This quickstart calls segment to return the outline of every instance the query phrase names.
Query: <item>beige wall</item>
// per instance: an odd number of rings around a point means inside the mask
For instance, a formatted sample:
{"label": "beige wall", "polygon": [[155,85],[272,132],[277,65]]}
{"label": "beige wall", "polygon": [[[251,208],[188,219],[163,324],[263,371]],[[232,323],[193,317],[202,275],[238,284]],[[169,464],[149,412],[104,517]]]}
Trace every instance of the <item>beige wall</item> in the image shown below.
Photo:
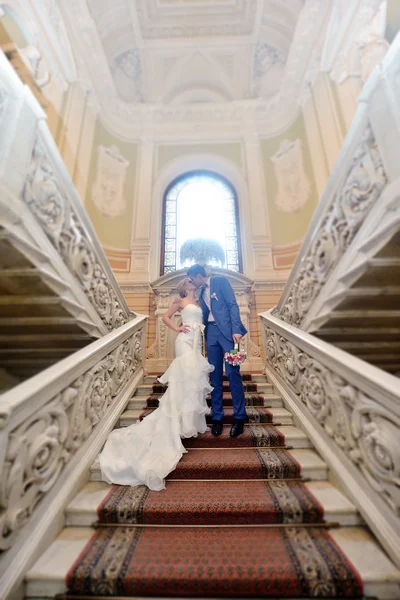
{"label": "beige wall", "polygon": [[167,144],[165,143],[158,146],[157,153],[157,169],[160,170],[165,167],[167,163],[180,157],[192,154],[216,154],[230,160],[242,168],[242,148],[240,143],[231,142],[225,143],[216,143],[197,143],[175,144]]}
{"label": "beige wall", "polygon": [[252,298],[252,302],[250,306],[250,336],[253,342],[259,345],[260,349],[262,350],[263,345],[260,319],[258,315],[260,313],[269,310],[278,304],[282,292],[278,290],[266,290],[256,289],[253,293]]}
{"label": "beige wall", "polygon": [[[267,203],[272,245],[276,247],[292,244],[303,238],[318,200],[310,154],[302,114],[300,114],[291,126],[278,136],[261,140],[265,185],[267,192]],[[300,139],[302,144],[304,170],[310,185],[310,191],[308,199],[304,206],[297,212],[285,212],[278,209],[275,203],[275,199],[278,193],[278,183],[272,158],[278,151],[283,140],[295,141]]]}
{"label": "beige wall", "polygon": [[[132,217],[135,195],[137,171],[138,144],[124,141],[111,134],[98,119],[95,127],[85,202],[85,206],[102,244],[118,249],[126,249],[130,247],[132,228]],[[126,208],[123,214],[113,217],[102,215],[93,201],[93,188],[95,183],[98,166],[98,151],[100,146],[116,146],[125,160],[130,161],[126,173],[125,185],[123,192],[125,199]]]}

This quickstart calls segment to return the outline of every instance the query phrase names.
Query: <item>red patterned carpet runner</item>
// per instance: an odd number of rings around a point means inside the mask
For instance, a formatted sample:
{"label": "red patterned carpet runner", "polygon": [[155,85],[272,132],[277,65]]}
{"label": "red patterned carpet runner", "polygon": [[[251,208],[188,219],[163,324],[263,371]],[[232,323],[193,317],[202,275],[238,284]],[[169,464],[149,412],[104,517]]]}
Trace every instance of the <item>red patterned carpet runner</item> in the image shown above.
{"label": "red patterned carpet runner", "polygon": [[[245,393],[245,400],[246,406],[256,406],[260,407],[265,406],[265,400],[263,396],[257,393]],[[162,394],[153,394],[146,399],[146,404],[147,408],[157,408],[159,405],[159,398]],[[232,398],[230,392],[223,393],[223,405],[226,407],[232,406]],[[207,402],[210,407],[211,405],[211,399],[212,398],[208,397]]]}
{"label": "red patterned carpet runner", "polygon": [[268,447],[281,446],[285,445],[285,435],[272,425],[264,424],[266,425],[258,425],[254,426],[250,425],[245,426],[244,433],[236,438],[231,438],[229,434],[230,432],[230,427],[224,427],[222,435],[217,438],[213,437],[210,431],[195,438],[184,439],[183,444],[187,449],[194,448],[209,448],[216,447],[220,448],[231,447]]}
{"label": "red patterned carpet runner", "polygon": [[[247,418],[246,422],[251,423],[273,423],[273,416],[271,412],[266,408],[257,406],[248,406],[246,409],[247,414]],[[224,408],[224,423],[229,424],[233,424],[234,420],[233,411],[232,407],[229,406]],[[157,409],[154,408],[148,408],[143,411],[139,417],[140,421]],[[212,418],[209,414],[206,419],[207,423],[210,424],[212,423]]]}
{"label": "red patterned carpet runner", "polygon": [[[257,392],[257,384],[252,382],[243,382],[243,387],[245,392]],[[153,393],[156,394],[162,394],[167,390],[167,386],[166,385],[157,383],[158,384],[153,384]],[[227,393],[230,392],[230,383],[225,381],[223,384],[223,392]]]}
{"label": "red patterned carpet runner", "polygon": [[67,577],[68,588],[76,594],[87,595],[194,597],[258,597],[289,598],[293,597],[322,598],[351,598],[360,597],[362,593],[362,582],[326,531],[317,528],[253,529],[217,528],[132,528],[103,528],[95,533],[90,544],[86,547]]}
{"label": "red patterned carpet runner", "polygon": [[[324,528],[316,526],[324,522],[323,508],[300,480],[300,466],[286,449],[284,435],[273,426],[271,413],[257,400],[254,404],[248,403],[249,422],[242,437],[229,438],[230,426],[226,426],[221,436],[215,439],[209,432],[183,441],[188,451],[167,480],[167,489],[161,492],[152,492],[145,487],[113,486],[98,509],[99,527],[67,575],[68,594],[87,596],[231,597],[296,598],[362,598],[363,585],[358,574]],[[227,388],[226,396],[225,423],[232,422],[231,399]],[[158,396],[151,396],[147,401],[146,415],[158,406]],[[258,399],[257,387],[247,375],[246,385],[255,387],[250,395]]]}
{"label": "red patterned carpet runner", "polygon": [[192,451],[184,455],[174,471],[169,475],[167,479],[216,479],[220,480],[237,479],[297,478],[300,476],[300,466],[285,449],[263,448],[238,450],[231,448],[223,451],[217,449]]}
{"label": "red patterned carpet runner", "polygon": [[98,516],[101,523],[196,525],[212,525],[292,523],[323,523],[323,508],[315,499],[301,482],[277,480],[275,481],[201,481],[169,484],[163,493],[152,492],[145,486],[133,488],[129,486],[114,486],[98,509]]}

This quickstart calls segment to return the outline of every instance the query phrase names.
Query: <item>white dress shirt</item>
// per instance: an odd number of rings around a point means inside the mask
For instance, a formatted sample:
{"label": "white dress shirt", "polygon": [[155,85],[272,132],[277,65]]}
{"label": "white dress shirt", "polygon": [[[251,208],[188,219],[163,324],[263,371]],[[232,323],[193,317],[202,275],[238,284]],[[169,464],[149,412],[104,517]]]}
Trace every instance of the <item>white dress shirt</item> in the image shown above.
{"label": "white dress shirt", "polygon": [[208,322],[215,322],[215,320],[211,310],[211,306],[210,287],[210,283],[211,277],[209,277],[205,285],[204,293],[203,294],[203,298],[206,305],[209,309],[210,310],[208,320]]}

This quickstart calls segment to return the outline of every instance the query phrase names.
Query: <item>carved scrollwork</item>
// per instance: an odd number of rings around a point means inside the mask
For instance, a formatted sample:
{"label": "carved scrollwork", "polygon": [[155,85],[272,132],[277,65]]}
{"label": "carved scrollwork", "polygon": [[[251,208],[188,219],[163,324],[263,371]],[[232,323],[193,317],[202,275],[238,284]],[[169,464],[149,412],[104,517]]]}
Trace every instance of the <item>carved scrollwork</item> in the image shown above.
{"label": "carved scrollwork", "polygon": [[108,329],[113,329],[127,322],[128,318],[120,304],[117,296],[106,274],[93,251],[92,244],[54,174],[52,166],[39,140],[35,143],[32,160],[23,191],[23,199],[39,222],[48,237],[61,256],[72,273],[78,280],[83,290]]}
{"label": "carved scrollwork", "polygon": [[248,339],[248,355],[252,357],[260,357],[261,355],[261,349],[259,345],[254,342],[250,339],[249,341]]}
{"label": "carved scrollwork", "polygon": [[264,324],[265,336],[266,359],[271,366],[290,387],[320,425],[358,468],[375,491],[382,495],[393,510],[397,511],[400,504],[400,450],[398,442],[400,426],[400,419],[390,412],[386,408],[306,353]]}
{"label": "carved scrollwork", "polygon": [[306,313],[326,282],[330,274],[350,245],[370,210],[382,192],[387,183],[387,179],[376,142],[369,125],[360,143],[355,152],[351,165],[343,182],[333,199],[332,203],[321,225],[313,243],[293,284],[290,296],[280,312],[280,318],[289,324],[301,325]]}
{"label": "carved scrollwork", "polygon": [[353,433],[357,443],[353,459],[357,464],[370,484],[378,493],[382,494],[395,511],[400,505],[400,451],[398,442],[400,425],[400,420],[392,414],[360,392],[357,396],[357,404],[352,414],[351,424]]}
{"label": "carved scrollwork", "polygon": [[166,358],[167,354],[167,326],[161,321],[160,320],[159,327],[159,354],[160,358]]}
{"label": "carved scrollwork", "polygon": [[298,211],[305,205],[309,198],[311,190],[311,186],[304,168],[302,144],[301,140],[290,141],[285,139],[281,144],[279,149],[275,155],[270,158],[274,166],[275,174],[278,186],[278,190],[275,199],[275,204],[278,210],[289,213]]}
{"label": "carved scrollwork", "polygon": [[36,506],[57,481],[64,468],[101,420],[116,395],[141,364],[142,350],[142,330],[138,330],[133,335],[38,410],[9,433],[4,465],[2,469],[0,489],[0,504],[3,509],[0,516],[0,549],[5,550],[11,546],[15,538],[30,518]]}
{"label": "carved scrollwork", "polygon": [[151,346],[147,349],[146,358],[150,359],[155,358],[157,358],[157,347],[158,345],[156,340]]}

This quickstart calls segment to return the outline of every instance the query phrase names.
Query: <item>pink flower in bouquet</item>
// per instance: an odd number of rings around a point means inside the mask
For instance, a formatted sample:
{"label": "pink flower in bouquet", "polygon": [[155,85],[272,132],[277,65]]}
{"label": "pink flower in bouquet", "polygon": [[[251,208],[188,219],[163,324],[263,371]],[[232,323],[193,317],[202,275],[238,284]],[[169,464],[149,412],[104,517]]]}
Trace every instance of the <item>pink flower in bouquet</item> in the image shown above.
{"label": "pink flower in bouquet", "polygon": [[225,353],[224,357],[226,362],[234,366],[240,365],[241,364],[245,361],[247,357],[246,353],[236,348],[229,352]]}

